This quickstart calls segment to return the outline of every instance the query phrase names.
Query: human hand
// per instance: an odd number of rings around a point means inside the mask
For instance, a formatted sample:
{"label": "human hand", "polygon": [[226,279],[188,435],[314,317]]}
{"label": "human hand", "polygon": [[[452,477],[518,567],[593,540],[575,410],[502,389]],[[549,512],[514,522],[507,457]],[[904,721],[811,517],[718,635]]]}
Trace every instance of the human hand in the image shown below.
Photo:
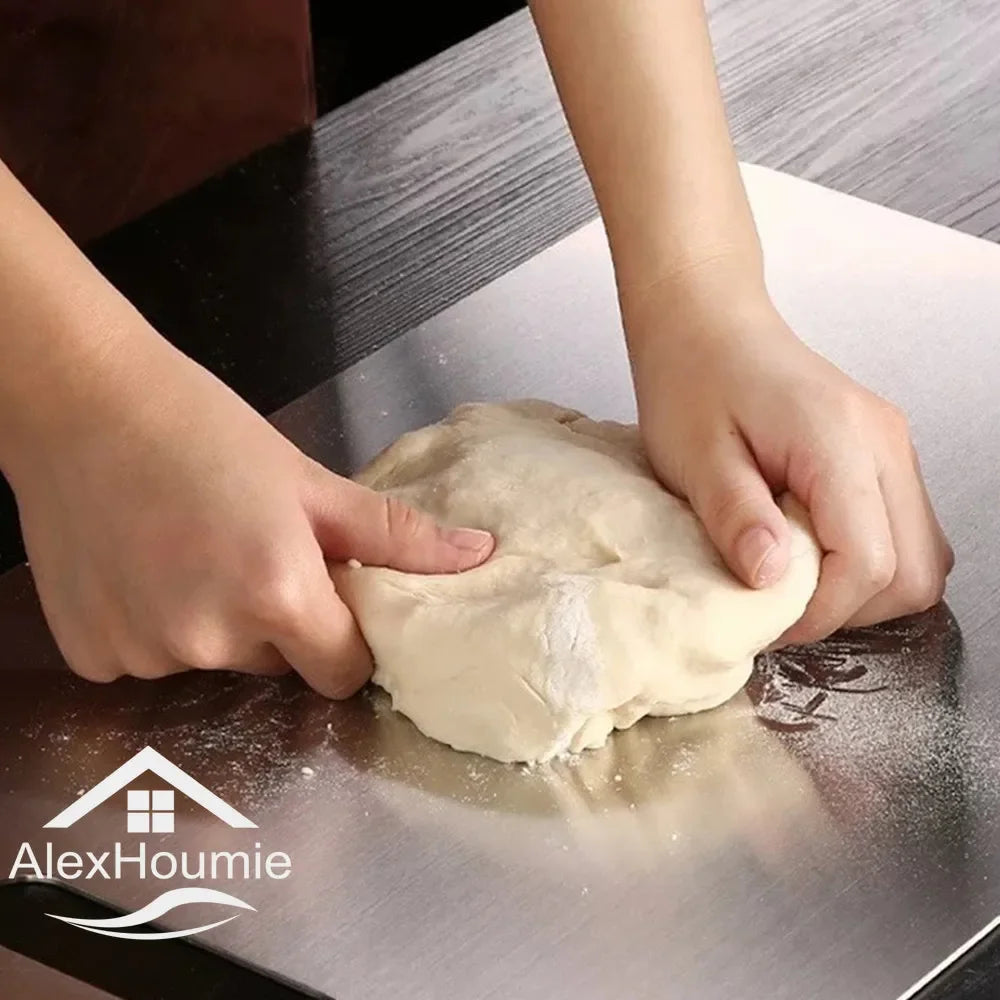
{"label": "human hand", "polygon": [[191,668],[230,669],[269,675],[295,668],[319,693],[337,698],[352,694],[371,674],[370,654],[349,611],[339,598],[326,564],[351,559],[416,572],[453,572],[476,566],[492,552],[493,540],[486,532],[441,529],[427,516],[331,473],[304,455],[223,384],[151,332],[131,338],[114,378],[104,378],[102,388],[18,442],[6,468],[17,498],[28,555],[48,622],[69,665],[84,678],[106,682],[125,674],[151,679]]}
{"label": "human hand", "polygon": [[821,639],[844,625],[861,626],[924,610],[940,601],[954,558],[928,498],[904,416],[897,408],[864,388],[806,346],[793,334],[764,294],[731,297],[710,282],[696,289],[656,288],[641,296],[622,295],[623,312],[631,344],[641,430],[653,468],[667,488],[690,502],[734,575],[750,586],[765,587],[782,576],[789,558],[789,528],[773,497],[790,490],[808,510],[824,555],[818,587],[801,620],[782,637],[780,643],[803,643]]}

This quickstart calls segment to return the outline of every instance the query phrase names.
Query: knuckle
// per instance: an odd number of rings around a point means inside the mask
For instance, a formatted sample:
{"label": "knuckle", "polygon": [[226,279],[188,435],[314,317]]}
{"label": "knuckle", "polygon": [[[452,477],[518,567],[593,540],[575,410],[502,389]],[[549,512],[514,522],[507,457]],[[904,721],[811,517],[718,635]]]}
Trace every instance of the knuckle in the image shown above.
{"label": "knuckle", "polygon": [[339,672],[330,679],[327,688],[327,694],[333,700],[345,700],[356,694],[366,682],[367,678],[360,675],[355,671]]}
{"label": "knuckle", "polygon": [[895,579],[897,567],[897,559],[894,551],[890,546],[881,544],[872,544],[858,556],[857,571],[860,580],[867,584],[872,592],[881,592],[890,586]]}
{"label": "knuckle", "polygon": [[944,594],[945,584],[945,574],[933,566],[924,564],[908,571],[899,583],[899,593],[907,612],[914,613],[924,611],[939,603]]}
{"label": "knuckle", "polygon": [[328,662],[321,666],[316,663],[298,666],[297,671],[311,688],[323,696],[332,700],[346,700],[358,692],[365,684],[371,676],[371,665],[364,663],[349,655],[349,651],[346,649],[340,652],[334,651]]}
{"label": "knuckle", "polygon": [[57,640],[57,645],[67,666],[73,674],[88,682],[104,684],[110,683],[123,676],[124,672],[108,647],[103,656],[98,649],[78,646],[61,638]]}
{"label": "knuckle", "polygon": [[254,625],[267,631],[282,634],[297,627],[307,598],[306,575],[299,561],[290,556],[287,548],[277,545],[270,545],[255,554],[246,567],[241,587],[242,608]]}
{"label": "knuckle", "polygon": [[805,499],[808,507],[812,501],[808,498],[814,498],[824,492],[834,473],[829,456],[822,453],[816,448],[810,448],[796,458],[794,468],[789,471],[788,487],[799,496]]}
{"label": "knuckle", "polygon": [[723,487],[707,494],[700,504],[702,517],[706,522],[716,525],[729,534],[735,534],[748,518],[756,506],[756,497],[747,490],[736,487]]}
{"label": "knuckle", "polygon": [[944,550],[942,557],[942,564],[945,577],[954,569],[955,563],[955,556],[954,551],[950,544],[945,543]]}
{"label": "knuckle", "polygon": [[300,627],[307,604],[307,592],[302,575],[286,569],[269,574],[257,583],[253,590],[250,609],[254,620],[268,631],[283,635],[296,632]]}
{"label": "knuckle", "polygon": [[71,671],[84,680],[95,683],[108,684],[120,678],[124,673],[121,669],[110,663],[97,663],[99,662],[83,661],[68,661]]}
{"label": "knuckle", "polygon": [[144,680],[152,680],[159,679],[168,675],[170,671],[164,663],[158,662],[151,658],[147,659],[138,659],[132,658],[126,665],[126,671],[129,676]]}
{"label": "knuckle", "polygon": [[858,390],[840,395],[834,408],[838,419],[845,429],[867,438],[871,435],[872,431],[880,428],[890,441],[908,446],[911,438],[909,421],[905,412],[897,405],[866,390]]}
{"label": "knuckle", "polygon": [[168,632],[165,641],[167,651],[171,657],[185,666],[201,670],[215,670],[224,669],[232,665],[229,645],[218,631],[202,625],[198,626],[176,627]]}
{"label": "knuckle", "polygon": [[823,639],[830,635],[836,629],[837,625],[830,622],[827,616],[808,611],[782,638],[782,644],[796,646],[810,644]]}
{"label": "knuckle", "polygon": [[247,672],[261,676],[278,677],[286,675],[293,669],[289,663],[283,659],[277,659],[270,662],[256,664],[251,668],[245,668]]}
{"label": "knuckle", "polygon": [[304,679],[319,693],[334,700],[344,700],[356,694],[371,677],[373,666],[370,650],[357,632],[353,620],[346,615],[337,625],[336,632],[326,646],[324,654],[312,660],[302,672]]}
{"label": "knuckle", "polygon": [[863,431],[870,422],[871,411],[870,402],[867,395],[864,391],[851,390],[839,392],[833,400],[830,407],[834,419],[842,428],[855,431]]}
{"label": "knuckle", "polygon": [[882,415],[883,423],[893,440],[903,443],[909,448],[911,439],[910,422],[905,412],[895,404],[883,401],[882,406]]}
{"label": "knuckle", "polygon": [[415,539],[420,533],[423,527],[424,519],[421,513],[398,498],[390,495],[384,498],[384,508],[387,536],[395,542],[404,542]]}

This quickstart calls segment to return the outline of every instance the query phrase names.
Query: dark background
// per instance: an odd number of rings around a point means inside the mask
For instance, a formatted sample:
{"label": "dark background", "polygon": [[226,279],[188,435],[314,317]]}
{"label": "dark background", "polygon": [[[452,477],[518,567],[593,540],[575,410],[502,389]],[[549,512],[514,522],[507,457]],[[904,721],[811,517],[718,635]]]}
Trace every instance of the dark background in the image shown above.
{"label": "dark background", "polygon": [[436,2],[382,4],[368,3],[344,3],[337,0],[310,0],[318,113],[323,114],[442,51],[524,6],[522,0],[475,0],[462,4]]}

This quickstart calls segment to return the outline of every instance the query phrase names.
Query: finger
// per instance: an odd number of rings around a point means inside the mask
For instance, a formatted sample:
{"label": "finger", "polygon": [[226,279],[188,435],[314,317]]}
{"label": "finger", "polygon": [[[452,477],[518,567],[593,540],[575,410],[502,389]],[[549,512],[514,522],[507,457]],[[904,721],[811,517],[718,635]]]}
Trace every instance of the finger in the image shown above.
{"label": "finger", "polygon": [[171,675],[191,671],[192,667],[165,656],[160,656],[143,651],[122,658],[122,671],[124,675],[146,680],[154,680],[163,678]]}
{"label": "finger", "polygon": [[288,672],[291,668],[286,659],[271,642],[258,643],[227,661],[221,662],[205,669],[225,671],[232,671],[259,676],[279,676]]}
{"label": "finger", "polygon": [[814,480],[806,496],[797,497],[809,511],[817,538],[824,553],[817,588],[802,618],[779,640],[780,644],[806,643],[825,637],[844,625],[866,604],[890,584],[895,574],[896,555],[886,506],[873,460],[858,461],[857,456],[845,451],[829,465],[828,471]]}
{"label": "finger", "polygon": [[688,485],[688,499],[729,568],[742,581],[752,587],[767,587],[778,581],[788,567],[790,538],[787,522],[741,436],[734,429],[700,460],[696,471]]}
{"label": "finger", "polygon": [[421,573],[451,573],[475,567],[489,557],[494,547],[494,539],[488,532],[469,528],[442,528],[434,519],[393,497],[381,494],[322,470],[307,501],[316,535],[326,557],[332,561],[343,562],[353,558],[367,565],[386,566],[405,571]]}
{"label": "finger", "polygon": [[909,458],[892,463],[882,474],[881,489],[886,502],[896,555],[896,570],[890,585],[860,608],[849,620],[851,626],[864,626],[927,610],[941,600],[947,576],[954,564],[954,556],[935,514],[914,454]]}
{"label": "finger", "polygon": [[[142,643],[128,635],[119,637],[116,647],[129,672],[141,676],[154,676],[157,669],[163,674],[189,670],[218,672],[230,671],[271,676],[288,671],[288,664],[265,633],[296,617],[294,587],[274,586],[275,601],[270,602],[271,590],[259,585],[254,591],[255,606],[237,618],[221,611],[198,613],[190,611],[182,615],[180,621],[153,633]],[[315,547],[312,538],[306,540]]]}
{"label": "finger", "polygon": [[366,683],[372,672],[371,654],[351,613],[338,596],[324,565],[320,562],[323,569],[322,578],[317,580],[297,622],[274,640],[274,645],[284,658],[314,690],[329,698],[342,699],[351,696]]}
{"label": "finger", "polygon": [[110,649],[101,650],[85,632],[75,631],[69,627],[63,627],[60,618],[48,611],[44,606],[43,600],[43,608],[48,625],[57,647],[70,671],[85,680],[96,683],[109,683],[123,676],[125,672],[120,661]]}
{"label": "finger", "polygon": [[292,668],[288,661],[274,645],[269,642],[261,645],[247,661],[239,665],[236,669],[240,671],[258,676],[281,676],[290,672]]}
{"label": "finger", "polygon": [[118,618],[108,628],[105,636],[109,652],[116,663],[120,665],[121,674],[145,680],[155,680],[174,674],[191,670],[190,666],[182,663],[166,652],[158,642],[136,634],[131,631],[126,620]]}
{"label": "finger", "polygon": [[86,681],[103,684],[110,683],[126,675],[126,670],[119,664],[112,660],[82,655],[68,655],[64,653],[64,658],[70,671]]}

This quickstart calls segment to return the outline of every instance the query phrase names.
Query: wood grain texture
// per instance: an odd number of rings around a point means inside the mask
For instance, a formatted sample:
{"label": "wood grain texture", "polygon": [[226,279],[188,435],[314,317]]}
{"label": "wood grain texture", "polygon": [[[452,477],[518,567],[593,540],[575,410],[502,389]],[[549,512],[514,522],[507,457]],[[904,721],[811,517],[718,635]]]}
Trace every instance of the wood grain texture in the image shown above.
{"label": "wood grain texture", "polygon": [[1000,237],[1000,6],[993,0],[853,0],[712,0],[710,5],[719,69],[738,152],[742,157],[905,212],[994,240]]}
{"label": "wood grain texture", "polygon": [[[523,11],[322,119],[311,136],[268,151],[95,247],[94,259],[177,343],[206,362],[261,408],[270,411],[532,255],[596,214],[592,195],[569,135],[529,16]],[[1000,101],[1000,58],[1000,7],[991,0],[809,0],[793,6],[781,0],[717,0],[710,7],[721,75],[739,155],[859,196],[985,236],[1000,236]]]}
{"label": "wood grain texture", "polygon": [[530,256],[596,212],[529,19],[516,16],[322,119],[310,134],[271,149],[93,246],[92,258],[170,339],[213,369],[259,408],[268,413]]}
{"label": "wood grain texture", "polygon": [[[522,11],[323,118],[311,132],[263,152],[92,246],[92,258],[169,338],[224,379],[261,411],[270,412],[533,255],[596,214],[595,204],[568,132],[529,15]],[[738,152],[742,157],[981,236],[1000,240],[1000,4],[987,0],[709,0],[713,36]],[[21,558],[12,503],[0,496],[0,568]]]}

